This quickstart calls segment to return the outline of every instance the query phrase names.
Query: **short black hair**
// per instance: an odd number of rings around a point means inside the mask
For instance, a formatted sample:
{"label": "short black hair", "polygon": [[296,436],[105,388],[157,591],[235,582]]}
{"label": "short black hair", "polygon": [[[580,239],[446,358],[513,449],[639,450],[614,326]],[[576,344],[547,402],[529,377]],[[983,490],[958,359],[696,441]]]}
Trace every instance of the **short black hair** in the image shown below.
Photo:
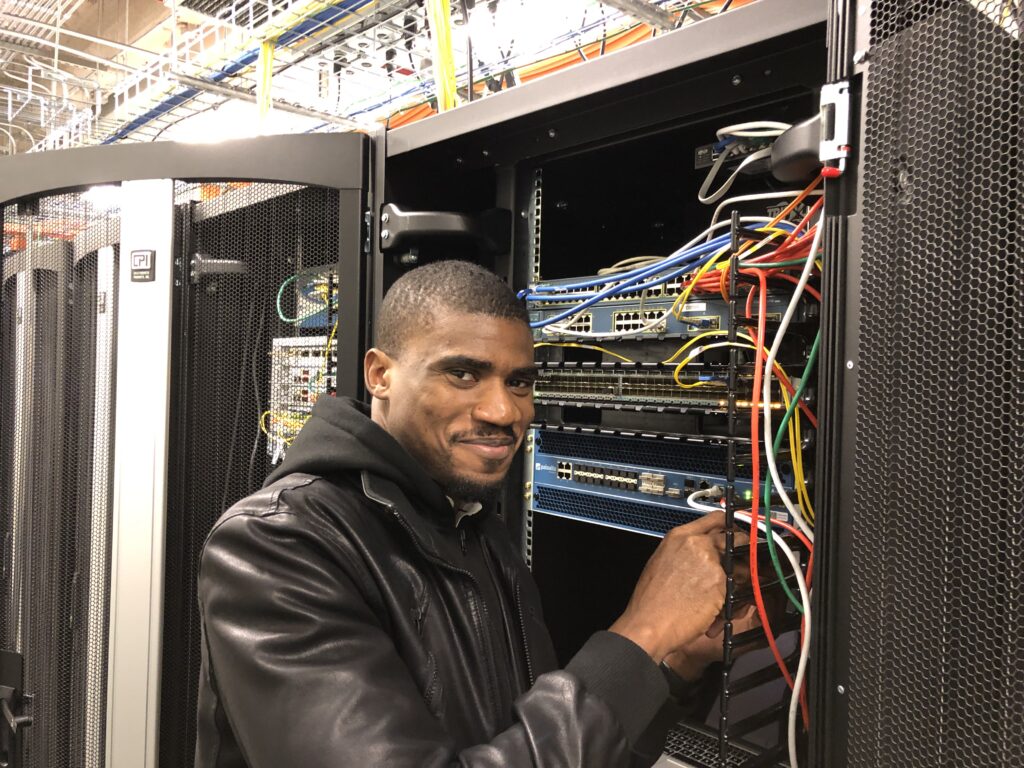
{"label": "short black hair", "polygon": [[404,340],[428,323],[436,311],[442,309],[465,313],[480,314],[529,324],[529,317],[524,302],[518,298],[508,285],[492,272],[473,263],[455,260],[443,260],[418,267],[401,276],[386,293],[378,315],[376,346],[389,355],[396,356],[400,353]]}

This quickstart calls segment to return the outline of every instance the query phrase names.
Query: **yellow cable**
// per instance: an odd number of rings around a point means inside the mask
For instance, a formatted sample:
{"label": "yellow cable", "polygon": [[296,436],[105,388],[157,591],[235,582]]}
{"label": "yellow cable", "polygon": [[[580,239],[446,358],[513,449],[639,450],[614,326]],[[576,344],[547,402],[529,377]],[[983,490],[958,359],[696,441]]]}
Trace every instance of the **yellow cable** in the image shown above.
{"label": "yellow cable", "polygon": [[[693,346],[697,342],[705,338],[727,335],[729,331],[717,330],[703,332],[691,338],[678,349],[671,357],[666,360],[662,361],[662,364],[672,364],[678,356],[686,350]],[[747,339],[750,337],[744,334],[738,332],[737,336]]]}
{"label": "yellow cable", "polygon": [[317,385],[324,380],[327,371],[332,342],[335,336],[338,326],[338,322],[337,319],[327,340],[322,357],[323,359],[322,368],[318,372],[317,379],[314,385]]}
{"label": "yellow cable", "polygon": [[669,312],[675,316],[678,320],[682,320],[681,315],[686,303],[696,284],[710,268],[722,255],[728,251],[727,246],[715,253],[710,260],[701,267],[687,286],[684,292],[680,293],[670,308]]}
{"label": "yellow cable", "polygon": [[543,347],[560,347],[581,348],[595,350],[617,358],[625,362],[630,363],[636,362],[631,359],[609,350],[597,345],[564,342],[566,343],[542,342],[538,342],[534,344],[534,348]]}
{"label": "yellow cable", "polygon": [[690,384],[685,384],[679,380],[679,375],[684,367],[708,350],[712,349],[728,347],[743,348],[757,351],[755,346],[751,344],[742,344],[738,342],[730,342],[726,341],[713,343],[699,348],[693,353],[680,362],[676,367],[673,374],[673,379],[678,386],[685,389],[694,388],[703,385],[704,382],[697,382]]}
{"label": "yellow cable", "polygon": [[795,470],[798,483],[798,489],[803,499],[804,503],[802,508],[807,511],[805,518],[813,525],[815,519],[815,515],[811,499],[804,474],[800,422],[799,409],[795,409],[791,422],[794,426],[794,433],[796,437],[799,450],[797,454],[797,460],[795,464]]}
{"label": "yellow cable", "polygon": [[[757,352],[757,347],[753,339],[747,334],[737,333],[737,337],[751,343],[727,342],[719,342],[702,347],[682,361],[676,366],[673,376],[675,383],[682,388],[686,389],[693,388],[706,384],[706,382],[698,382],[691,384],[683,384],[678,377],[682,369],[708,349],[731,347],[751,350]],[[728,331],[710,331],[693,338],[682,347],[668,360],[662,363],[667,365],[681,352],[690,347],[697,341],[704,337],[726,335]],[[788,377],[778,361],[774,361],[773,370],[778,378],[785,384],[791,384]],[[760,351],[764,351],[763,345]],[[782,391],[786,391],[784,386]]]}
{"label": "yellow cable", "polygon": [[[678,320],[683,321],[682,311],[695,286],[704,275],[714,266],[717,270],[727,269],[730,262],[717,262],[721,257],[728,252],[730,248],[726,247],[716,252],[711,259],[700,268],[688,284],[684,292],[679,295],[669,310]],[[749,240],[741,247],[739,253],[747,252],[748,258],[777,237],[781,235],[789,235],[787,231],[768,226],[757,230],[771,232],[768,236],[755,245],[751,246]]]}

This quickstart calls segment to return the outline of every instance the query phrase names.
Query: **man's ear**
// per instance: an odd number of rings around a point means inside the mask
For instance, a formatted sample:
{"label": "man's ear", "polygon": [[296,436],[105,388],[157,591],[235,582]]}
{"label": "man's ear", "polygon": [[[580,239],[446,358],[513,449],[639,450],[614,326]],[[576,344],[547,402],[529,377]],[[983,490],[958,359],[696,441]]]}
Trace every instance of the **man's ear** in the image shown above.
{"label": "man's ear", "polygon": [[364,359],[364,380],[368,393],[375,398],[383,400],[388,400],[391,380],[391,374],[394,363],[393,359],[380,349],[371,347],[366,353]]}

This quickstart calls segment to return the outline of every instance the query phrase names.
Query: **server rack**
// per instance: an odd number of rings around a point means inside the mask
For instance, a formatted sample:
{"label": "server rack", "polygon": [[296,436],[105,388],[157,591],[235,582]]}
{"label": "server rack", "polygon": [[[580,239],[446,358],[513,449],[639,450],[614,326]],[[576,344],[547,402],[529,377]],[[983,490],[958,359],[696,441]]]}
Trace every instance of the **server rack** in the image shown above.
{"label": "server rack", "polygon": [[[711,214],[694,200],[705,170],[694,171],[694,150],[724,124],[764,118],[797,123],[818,113],[820,88],[825,82],[825,8],[809,2],[746,7],[694,28],[685,43],[670,36],[498,98],[388,133],[383,201],[390,204],[380,230],[395,228],[395,212],[442,209],[461,218],[466,237],[451,237],[458,223],[436,221],[415,239],[401,219],[402,240],[378,239],[376,302],[394,276],[411,264],[453,255],[476,260],[503,274],[515,289],[568,282],[627,255],[669,253],[704,227]],[[538,347],[542,376],[536,395],[538,417],[499,510],[520,537],[539,585],[556,648],[566,661],[592,631],[609,626],[621,611],[657,538],[636,531],[661,532],[698,514],[684,506],[690,490],[730,479],[749,492],[750,442],[730,438],[725,423],[750,424],[741,413],[729,420],[726,407],[685,394],[645,348],[661,344],[666,356],[695,334],[671,321],[655,335],[666,340],[637,339],[610,345],[616,355]],[[670,746],[694,765],[768,765],[785,758],[785,734],[778,729],[789,703],[769,655],[752,653],[739,660],[706,721],[703,714],[672,734]],[[675,293],[667,289],[668,300],[650,296],[594,306],[579,328],[586,331],[628,326],[647,311],[672,303]],[[513,233],[499,248],[479,237],[479,224],[495,208],[512,212]],[[719,299],[699,309],[704,328],[735,329],[734,308]],[[600,389],[665,391],[664,380],[677,394],[601,402]],[[800,315],[808,343],[791,351],[790,364],[806,356],[817,320],[817,306]],[[789,630],[779,641],[780,652],[794,661],[795,634]],[[715,397],[735,405],[745,399],[734,391]],[[749,393],[749,365],[735,379]],[[587,394],[600,408],[580,407],[580,391]],[[569,335],[538,340],[584,341]],[[436,179],[426,192],[421,179]],[[635,492],[645,482],[648,495]]]}
{"label": "server rack", "polygon": [[[5,698],[23,720],[17,739],[0,741],[4,759],[20,766],[188,766],[193,756],[199,641],[194,572],[204,535],[222,510],[260,484],[273,457],[249,447],[260,433],[261,411],[271,400],[270,356],[275,336],[287,341],[317,338],[317,392],[355,394],[354,366],[337,362],[358,357],[366,262],[364,214],[368,204],[369,141],[362,135],[268,137],[211,147],[162,144],[92,148],[8,158],[0,182],[5,228],[2,345],[3,406],[0,541],[4,542],[0,631],[4,655]],[[290,274],[303,275],[300,289],[278,289]],[[328,339],[323,334],[335,325],[343,330]]]}

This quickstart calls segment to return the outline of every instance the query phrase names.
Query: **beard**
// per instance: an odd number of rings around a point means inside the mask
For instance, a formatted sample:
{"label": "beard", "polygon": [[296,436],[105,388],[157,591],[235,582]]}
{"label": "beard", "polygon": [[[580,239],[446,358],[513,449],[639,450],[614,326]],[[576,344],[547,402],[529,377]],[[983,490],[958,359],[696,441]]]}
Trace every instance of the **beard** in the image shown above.
{"label": "beard", "polygon": [[[446,496],[458,502],[479,502],[485,505],[497,500],[503,487],[508,468],[493,481],[485,482],[462,473],[456,467],[454,457],[450,449],[444,456],[424,457],[424,465],[432,477],[441,487]],[[498,469],[501,463],[496,461],[494,469]]]}
{"label": "beard", "polygon": [[486,505],[497,500],[504,483],[504,477],[492,483],[482,483],[466,477],[455,474],[449,466],[449,472],[445,477],[437,478],[445,494],[451,499],[461,502],[479,502]]}

